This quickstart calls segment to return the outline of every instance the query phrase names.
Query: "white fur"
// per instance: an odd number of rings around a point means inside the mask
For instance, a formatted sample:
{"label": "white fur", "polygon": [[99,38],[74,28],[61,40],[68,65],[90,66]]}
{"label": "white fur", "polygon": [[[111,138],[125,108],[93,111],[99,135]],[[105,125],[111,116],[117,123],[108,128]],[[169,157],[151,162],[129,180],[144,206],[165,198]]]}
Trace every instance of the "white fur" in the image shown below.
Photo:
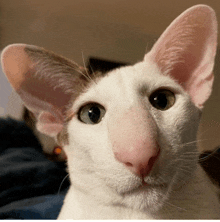
{"label": "white fur", "polygon": [[[155,64],[148,62],[139,63],[132,67],[121,68],[110,73],[97,84],[94,83],[86,93],[82,94],[74,104],[72,109],[75,113],[85,102],[96,102],[104,106],[107,111],[101,123],[96,125],[88,125],[79,121],[76,116],[71,120],[68,127],[69,139],[69,145],[65,149],[68,159],[68,169],[72,185],[65,200],[59,219],[158,219],[215,218],[220,218],[219,206],[217,197],[203,172],[197,164],[196,154],[189,157],[188,153],[197,151],[195,140],[200,114],[200,110],[193,105],[189,96],[182,87],[169,77],[162,75]],[[114,117],[117,112],[124,112],[132,107],[142,105],[152,115],[157,125],[157,131],[160,137],[158,142],[161,148],[161,154],[150,175],[144,179],[150,186],[133,191],[141,185],[140,179],[127,170],[124,165],[116,160],[112,151],[112,144],[109,138],[108,126],[114,122]],[[176,93],[176,104],[167,111],[157,110],[150,105],[148,97],[152,92],[162,86]]]}
{"label": "white fur", "polygon": [[[36,116],[38,129],[49,136],[56,136],[65,144],[64,149],[68,159],[67,163],[71,184],[58,219],[220,219],[220,206],[218,200],[217,192],[198,163],[198,156],[196,135],[203,105],[210,95],[214,76],[212,72],[214,64],[217,41],[217,22],[214,10],[207,6],[199,5],[187,10],[172,22],[142,61],[134,65],[117,69],[109,73],[104,78],[98,77],[94,80],[87,74],[85,70],[68,60],[53,53],[38,47],[19,44],[8,46],[3,52],[2,59],[3,69],[12,85],[21,97],[26,105]],[[79,110],[89,103],[99,103],[106,111],[104,117],[98,124],[86,124],[79,120]],[[175,95],[175,102],[169,109],[163,110],[157,109],[151,104],[149,99],[153,92],[161,88],[169,90]]]}

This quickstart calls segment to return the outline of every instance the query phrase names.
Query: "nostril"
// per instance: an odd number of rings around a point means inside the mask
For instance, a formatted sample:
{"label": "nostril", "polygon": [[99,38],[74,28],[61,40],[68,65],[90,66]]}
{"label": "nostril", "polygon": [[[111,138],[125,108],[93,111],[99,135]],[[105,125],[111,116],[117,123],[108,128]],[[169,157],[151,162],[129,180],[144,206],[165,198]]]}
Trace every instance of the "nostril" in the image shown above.
{"label": "nostril", "polygon": [[158,156],[154,156],[156,157],[152,157],[149,159],[148,166],[148,171],[150,172],[151,171]]}
{"label": "nostril", "polygon": [[132,163],[128,162],[126,162],[125,165],[129,167],[132,167],[134,165]]}
{"label": "nostril", "polygon": [[151,171],[155,163],[158,158],[160,153],[160,148],[156,156],[151,157],[148,162],[149,172]]}
{"label": "nostril", "polygon": [[157,156],[152,156],[146,164],[141,164],[135,169],[138,171],[136,171],[138,175],[139,175],[143,178],[149,174],[152,170],[153,167],[159,156],[160,152],[160,149],[157,154],[155,155]]}

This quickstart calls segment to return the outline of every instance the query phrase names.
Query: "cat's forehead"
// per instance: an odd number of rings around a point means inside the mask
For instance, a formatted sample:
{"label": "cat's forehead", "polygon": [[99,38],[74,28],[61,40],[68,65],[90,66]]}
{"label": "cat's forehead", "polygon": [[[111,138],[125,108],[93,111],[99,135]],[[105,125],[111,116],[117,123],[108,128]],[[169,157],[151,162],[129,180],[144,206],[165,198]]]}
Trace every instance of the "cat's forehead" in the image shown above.
{"label": "cat's forehead", "polygon": [[156,64],[149,62],[140,62],[132,66],[123,67],[112,71],[108,73],[103,77],[97,81],[93,82],[85,93],[81,94],[75,102],[76,104],[80,103],[95,102],[99,102],[106,103],[118,100],[122,103],[126,101],[130,101],[131,102],[136,100],[138,95],[144,94],[148,96],[151,93],[155,90],[159,88],[170,88],[168,87],[176,88],[181,90],[181,88],[174,80],[169,77],[162,74]]}

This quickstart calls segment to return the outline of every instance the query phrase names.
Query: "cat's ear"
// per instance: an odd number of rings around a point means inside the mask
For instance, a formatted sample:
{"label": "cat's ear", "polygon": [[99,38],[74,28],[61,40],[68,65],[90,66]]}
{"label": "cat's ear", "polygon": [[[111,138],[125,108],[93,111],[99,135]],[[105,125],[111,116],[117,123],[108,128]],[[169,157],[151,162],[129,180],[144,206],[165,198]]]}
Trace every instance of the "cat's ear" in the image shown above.
{"label": "cat's ear", "polygon": [[207,5],[196,5],[198,6],[191,7],[174,20],[157,41],[150,52],[145,56],[145,60],[150,59],[156,63],[163,74],[172,76],[190,95],[192,100],[197,107],[202,108],[205,101],[207,100],[211,93],[214,76],[213,75],[213,69],[217,45],[217,22],[214,10]]}
{"label": "cat's ear", "polygon": [[39,131],[50,136],[56,136],[63,128],[65,114],[67,107],[72,100],[77,97],[87,83],[87,79],[85,77],[85,70],[68,60],[44,49],[39,47],[21,44],[14,44],[5,48],[2,54],[2,62],[3,70],[12,86],[20,96],[26,106],[37,118],[37,127]]}

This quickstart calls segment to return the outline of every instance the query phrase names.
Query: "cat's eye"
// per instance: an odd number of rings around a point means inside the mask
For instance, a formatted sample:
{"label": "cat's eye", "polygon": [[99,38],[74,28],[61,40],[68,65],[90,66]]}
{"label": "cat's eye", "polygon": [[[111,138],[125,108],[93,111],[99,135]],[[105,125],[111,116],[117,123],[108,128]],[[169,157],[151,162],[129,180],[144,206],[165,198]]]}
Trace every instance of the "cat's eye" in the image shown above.
{"label": "cat's eye", "polygon": [[150,95],[149,100],[153,107],[160,110],[166,110],[173,106],[175,102],[175,97],[174,93],[169,90],[165,89],[160,89],[158,90],[157,90]]}
{"label": "cat's eye", "polygon": [[97,124],[101,121],[105,114],[105,108],[99,104],[95,103],[90,103],[80,108],[78,115],[79,120],[83,122],[83,123],[90,124]]}

